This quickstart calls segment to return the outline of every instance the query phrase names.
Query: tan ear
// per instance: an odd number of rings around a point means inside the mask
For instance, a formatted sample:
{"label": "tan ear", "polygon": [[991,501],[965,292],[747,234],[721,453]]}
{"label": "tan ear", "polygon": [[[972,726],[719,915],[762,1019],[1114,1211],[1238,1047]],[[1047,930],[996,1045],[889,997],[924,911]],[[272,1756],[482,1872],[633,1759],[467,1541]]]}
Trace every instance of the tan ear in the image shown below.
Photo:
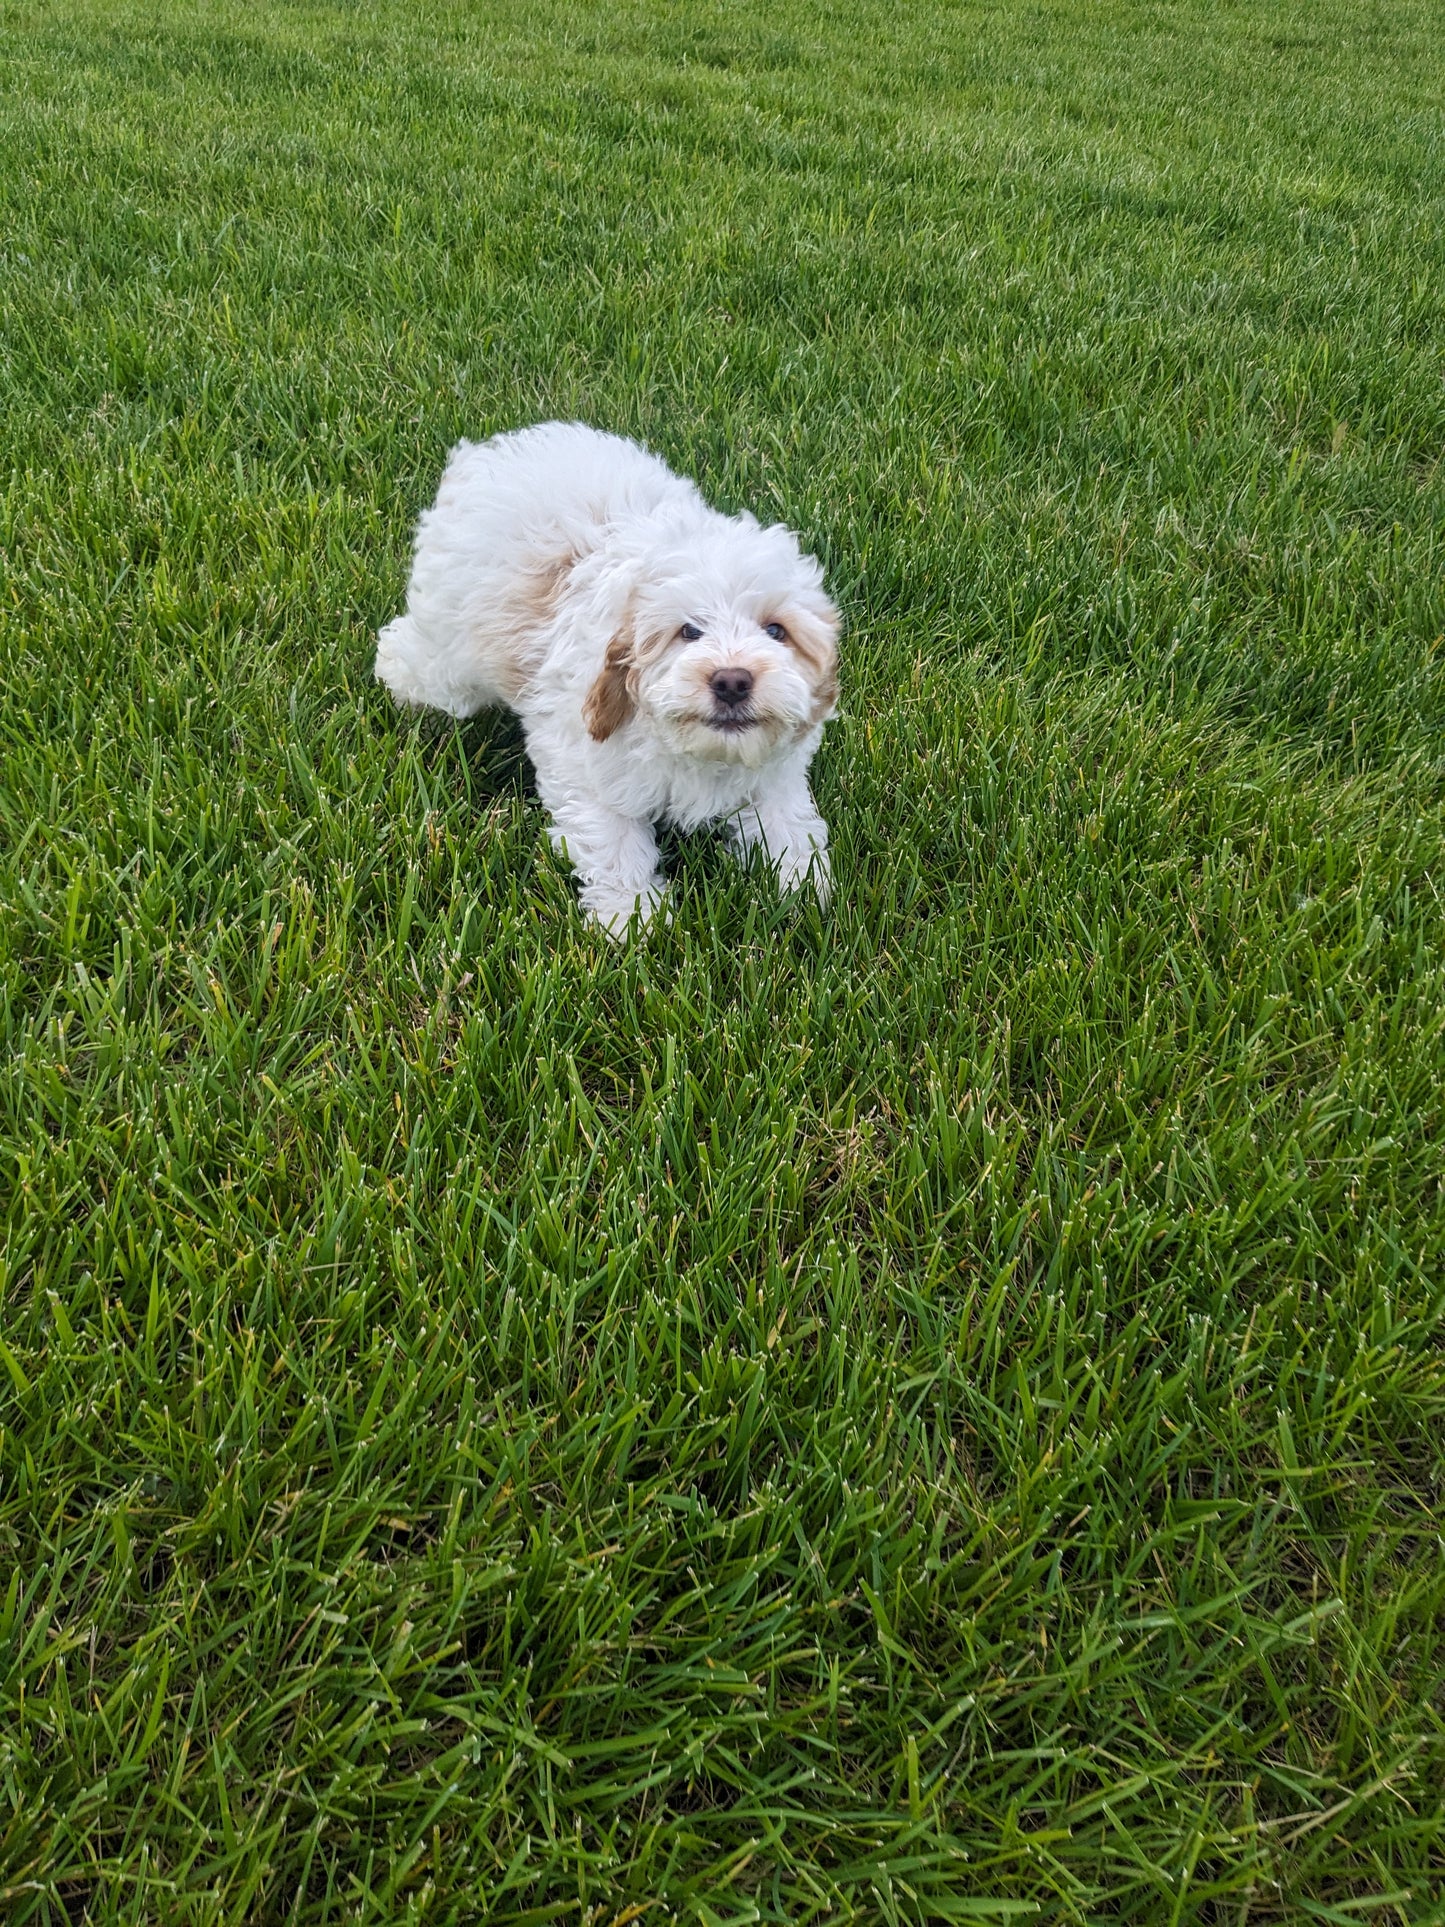
{"label": "tan ear", "polygon": [[837,644],[842,619],[832,602],[824,602],[821,608],[790,610],[784,619],[790,645],[808,669],[813,685],[812,722],[824,720],[834,713],[838,699]]}
{"label": "tan ear", "polygon": [[604,742],[630,718],[636,706],[630,684],[630,675],[634,665],[632,632],[629,623],[608,645],[602,670],[591,686],[584,700],[583,713],[590,735],[599,742]]}

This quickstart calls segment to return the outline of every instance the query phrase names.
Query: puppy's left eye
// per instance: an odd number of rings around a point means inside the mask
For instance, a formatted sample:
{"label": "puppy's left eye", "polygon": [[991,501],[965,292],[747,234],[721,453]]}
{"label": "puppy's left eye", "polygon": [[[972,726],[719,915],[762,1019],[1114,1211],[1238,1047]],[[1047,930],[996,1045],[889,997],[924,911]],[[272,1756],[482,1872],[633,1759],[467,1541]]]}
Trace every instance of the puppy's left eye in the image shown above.
{"label": "puppy's left eye", "polygon": [[778,622],[770,622],[764,626],[764,632],[775,641],[782,642],[786,640],[787,634],[785,626]]}
{"label": "puppy's left eye", "polygon": [[690,622],[684,622],[678,632],[680,639],[686,642],[691,642],[701,638],[702,632],[700,628]]}

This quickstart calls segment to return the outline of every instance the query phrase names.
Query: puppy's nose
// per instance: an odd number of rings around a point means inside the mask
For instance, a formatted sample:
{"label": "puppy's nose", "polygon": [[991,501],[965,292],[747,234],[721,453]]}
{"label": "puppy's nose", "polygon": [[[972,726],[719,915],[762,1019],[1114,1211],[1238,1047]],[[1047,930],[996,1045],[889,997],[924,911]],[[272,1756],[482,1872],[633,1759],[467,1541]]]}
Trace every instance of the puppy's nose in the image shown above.
{"label": "puppy's nose", "polygon": [[709,686],[717,701],[727,707],[735,707],[745,702],[750,695],[754,685],[754,676],[748,669],[737,667],[718,669],[711,677]]}

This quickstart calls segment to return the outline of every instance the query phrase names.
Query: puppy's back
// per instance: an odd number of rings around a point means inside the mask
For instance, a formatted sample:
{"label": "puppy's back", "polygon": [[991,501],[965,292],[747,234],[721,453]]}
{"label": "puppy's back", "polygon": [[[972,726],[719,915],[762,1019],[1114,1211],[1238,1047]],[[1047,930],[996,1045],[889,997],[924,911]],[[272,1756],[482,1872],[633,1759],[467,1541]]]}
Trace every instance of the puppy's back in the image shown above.
{"label": "puppy's back", "polygon": [[649,516],[668,504],[700,499],[692,483],[673,473],[659,458],[638,444],[580,423],[553,422],[502,434],[482,443],[462,443],[452,452],[437,498],[437,509],[457,498],[513,541],[559,529],[573,536],[593,527]]}
{"label": "puppy's back", "polygon": [[639,445],[578,423],[547,423],[453,448],[433,505],[419,518],[406,611],[380,633],[375,672],[400,702],[434,707],[464,717],[487,705],[514,705],[544,652],[549,620],[560,585],[579,560],[605,542],[609,528],[645,519],[668,506],[704,507],[693,485]]}

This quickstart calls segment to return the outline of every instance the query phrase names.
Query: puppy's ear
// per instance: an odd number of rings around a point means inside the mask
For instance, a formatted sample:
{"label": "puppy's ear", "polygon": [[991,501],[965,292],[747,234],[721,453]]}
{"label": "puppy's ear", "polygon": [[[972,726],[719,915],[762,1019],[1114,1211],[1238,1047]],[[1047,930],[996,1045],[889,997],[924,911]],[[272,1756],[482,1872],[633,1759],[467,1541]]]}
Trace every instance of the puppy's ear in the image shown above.
{"label": "puppy's ear", "polygon": [[630,677],[634,662],[633,636],[629,622],[609,643],[601,670],[584,699],[583,714],[590,736],[603,743],[630,718],[636,706],[630,683]]}
{"label": "puppy's ear", "polygon": [[835,714],[838,697],[837,663],[841,616],[830,600],[820,597],[814,606],[790,609],[784,619],[790,646],[806,667],[813,686],[812,722],[825,720]]}

